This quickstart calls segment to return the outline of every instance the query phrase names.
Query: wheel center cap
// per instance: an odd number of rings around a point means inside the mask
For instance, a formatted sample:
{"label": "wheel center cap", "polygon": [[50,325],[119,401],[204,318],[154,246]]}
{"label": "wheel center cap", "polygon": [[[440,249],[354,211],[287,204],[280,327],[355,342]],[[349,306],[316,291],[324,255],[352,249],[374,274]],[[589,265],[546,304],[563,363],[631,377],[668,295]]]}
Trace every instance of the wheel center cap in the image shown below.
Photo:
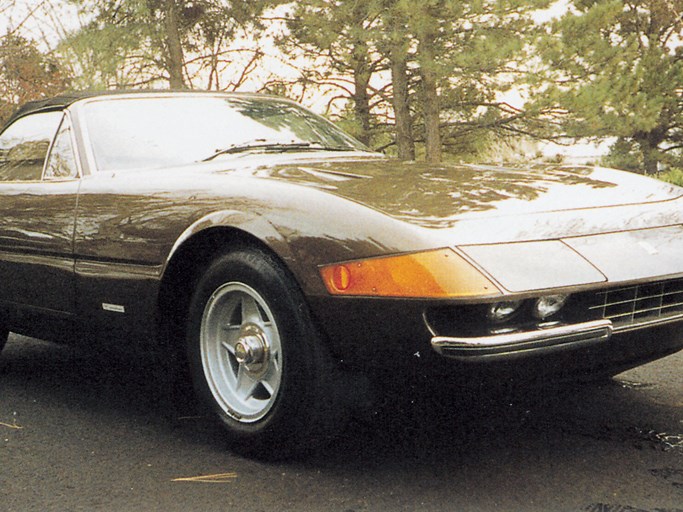
{"label": "wheel center cap", "polygon": [[248,334],[244,333],[238,340],[235,346],[235,350],[234,354],[238,363],[246,365],[256,365],[264,362],[266,353],[266,348],[265,341],[262,336],[255,334]]}

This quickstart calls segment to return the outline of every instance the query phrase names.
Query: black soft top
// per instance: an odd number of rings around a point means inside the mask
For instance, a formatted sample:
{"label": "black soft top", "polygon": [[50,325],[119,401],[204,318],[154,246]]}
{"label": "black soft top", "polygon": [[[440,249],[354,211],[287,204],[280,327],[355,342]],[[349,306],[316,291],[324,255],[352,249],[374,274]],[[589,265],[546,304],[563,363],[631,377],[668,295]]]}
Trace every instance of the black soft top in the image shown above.
{"label": "black soft top", "polygon": [[6,124],[7,125],[19,118],[32,113],[44,111],[57,110],[63,110],[76,101],[85,98],[107,94],[103,92],[75,92],[64,94],[50,98],[39,100],[29,101],[18,108],[9,119]]}
{"label": "black soft top", "polygon": [[166,93],[185,93],[214,95],[221,94],[228,96],[253,96],[253,93],[238,92],[222,93],[215,91],[176,90],[162,89],[130,90],[115,90],[70,92],[50,98],[40,100],[30,101],[22,105],[16,110],[5,124],[5,127],[17,119],[26,115],[38,112],[56,110],[62,110],[79,100],[93,97],[123,95],[127,94],[134,95],[138,95]]}

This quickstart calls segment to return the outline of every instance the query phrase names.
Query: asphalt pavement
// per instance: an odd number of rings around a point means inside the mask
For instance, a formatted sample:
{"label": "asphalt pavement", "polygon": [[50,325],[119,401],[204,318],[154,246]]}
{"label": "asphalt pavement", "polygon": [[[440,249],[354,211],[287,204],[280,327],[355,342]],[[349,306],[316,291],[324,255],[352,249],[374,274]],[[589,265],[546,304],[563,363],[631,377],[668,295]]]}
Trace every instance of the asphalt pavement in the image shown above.
{"label": "asphalt pavement", "polygon": [[154,358],[112,350],[64,347],[13,335],[0,358],[0,511],[342,511],[508,511],[683,512],[683,354],[678,354],[625,373],[606,384],[575,386],[564,390],[522,389],[513,394],[488,393],[455,400],[441,396],[424,396],[414,399],[387,394],[390,403],[355,421],[328,448],[303,461],[268,463],[238,457],[227,450],[219,429],[196,411],[193,404],[170,390]]}

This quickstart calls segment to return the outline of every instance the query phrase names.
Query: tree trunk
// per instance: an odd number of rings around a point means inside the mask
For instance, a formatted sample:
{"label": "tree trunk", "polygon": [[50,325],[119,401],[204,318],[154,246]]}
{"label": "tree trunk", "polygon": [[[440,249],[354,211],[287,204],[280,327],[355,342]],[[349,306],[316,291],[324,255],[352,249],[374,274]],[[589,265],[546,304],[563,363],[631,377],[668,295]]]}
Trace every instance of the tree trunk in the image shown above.
{"label": "tree trunk", "polygon": [[390,57],[391,61],[391,70],[393,90],[392,102],[394,111],[395,119],[396,141],[398,153],[399,160],[415,160],[415,148],[412,130],[412,121],[409,106],[408,80],[406,56],[405,52],[398,49],[392,49]]}
{"label": "tree trunk", "polygon": [[166,47],[167,53],[165,61],[167,70],[169,74],[169,85],[171,89],[186,89],[185,81],[183,76],[184,58],[178,23],[175,0],[167,0],[164,4],[164,24],[166,40]]}
{"label": "tree trunk", "polygon": [[364,27],[368,14],[368,5],[364,2],[358,2],[353,5],[351,16],[352,31],[357,34],[352,40],[351,64],[354,81],[354,111],[361,128],[361,133],[357,138],[366,145],[370,142],[371,129],[370,98],[368,91],[371,74],[369,48]]}
{"label": "tree trunk", "polygon": [[441,161],[440,116],[440,109],[437,82],[437,75],[435,69],[435,60],[434,49],[431,44],[435,36],[430,30],[422,34],[418,46],[418,59],[420,66],[421,88],[421,100],[424,118],[424,128],[426,159],[429,162],[437,163]]}
{"label": "tree trunk", "polygon": [[654,175],[658,172],[658,168],[657,147],[653,148],[648,145],[641,146],[641,151],[643,155],[643,161],[645,173],[647,175]]}
{"label": "tree trunk", "polygon": [[659,150],[659,146],[665,139],[666,129],[657,127],[648,132],[638,132],[634,137],[643,156],[643,162],[644,170],[646,175],[653,175],[657,173],[659,169],[659,163],[660,157]]}
{"label": "tree trunk", "polygon": [[354,83],[355,90],[353,95],[355,115],[361,127],[361,134],[356,138],[366,145],[370,142],[371,123],[370,118],[370,97],[368,93],[368,89],[370,78],[369,68],[367,60],[367,45],[361,45],[361,48],[356,47],[354,50],[354,63],[353,67]]}
{"label": "tree trunk", "polygon": [[426,149],[426,161],[436,163],[440,162],[442,158],[441,151],[440,126],[440,110],[436,76],[434,72],[428,69],[423,68],[420,70],[421,80],[421,100],[423,109],[424,121],[425,151]]}

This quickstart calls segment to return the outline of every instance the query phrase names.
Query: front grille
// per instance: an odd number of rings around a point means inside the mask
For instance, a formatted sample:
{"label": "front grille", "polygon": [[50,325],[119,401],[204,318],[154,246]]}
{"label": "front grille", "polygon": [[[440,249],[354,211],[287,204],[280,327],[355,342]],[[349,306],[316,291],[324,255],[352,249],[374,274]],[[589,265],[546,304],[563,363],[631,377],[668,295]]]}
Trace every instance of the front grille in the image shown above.
{"label": "front grille", "polygon": [[631,328],[645,323],[670,321],[679,317],[683,318],[683,279],[673,280],[622,287],[596,292],[589,308],[599,318],[611,319],[616,330]]}

